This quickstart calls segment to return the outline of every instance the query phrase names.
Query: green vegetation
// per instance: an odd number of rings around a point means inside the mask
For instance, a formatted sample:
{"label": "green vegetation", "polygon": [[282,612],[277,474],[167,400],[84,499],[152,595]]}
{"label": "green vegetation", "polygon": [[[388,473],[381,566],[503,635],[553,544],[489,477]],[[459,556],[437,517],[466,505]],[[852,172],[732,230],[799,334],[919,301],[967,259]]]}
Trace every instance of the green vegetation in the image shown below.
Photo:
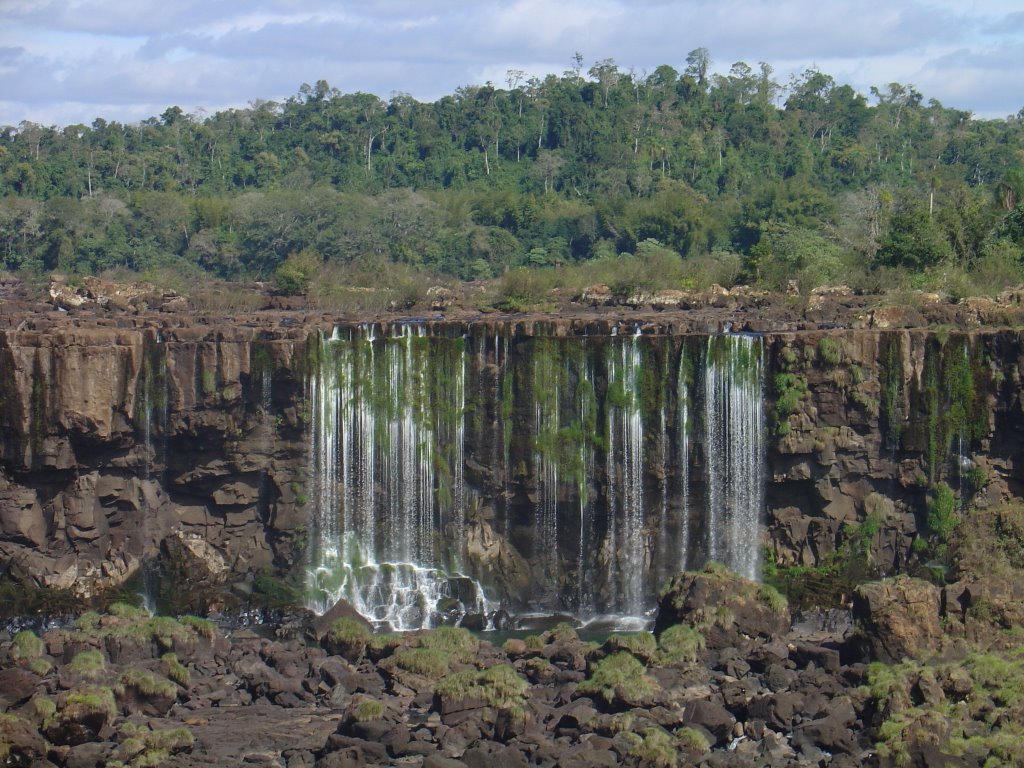
{"label": "green vegetation", "polygon": [[433,650],[445,655],[454,662],[465,663],[472,663],[479,648],[479,640],[467,630],[460,627],[443,626],[419,636],[419,643],[421,648]]}
{"label": "green vegetation", "polygon": [[775,395],[775,403],[773,411],[773,416],[777,434],[782,437],[789,433],[788,416],[796,411],[801,400],[805,398],[808,392],[808,383],[805,375],[788,372],[780,372],[775,375],[773,383]]}
{"label": "green vegetation", "polygon": [[829,366],[835,366],[842,362],[844,355],[841,342],[830,336],[824,336],[819,341],[817,345],[817,356],[819,361]]}
{"label": "green vegetation", "polygon": [[[1016,714],[1024,697],[1024,659],[1019,652],[994,653],[970,650],[962,661],[923,663],[909,661],[894,666],[872,663],[868,670],[868,692],[881,719],[876,746],[880,757],[891,759],[895,765],[911,765],[910,748],[916,744],[931,744],[954,756],[967,756],[982,760],[986,766],[1020,764],[1024,757],[1024,728]],[[924,690],[930,691],[926,697],[919,694]]]}
{"label": "green vegetation", "polygon": [[328,630],[328,638],[333,643],[366,643],[370,640],[371,634],[370,630],[361,622],[349,617],[343,617],[333,621]]}
{"label": "green vegetation", "polygon": [[652,634],[648,632],[640,632],[638,633],[624,633],[610,635],[602,647],[606,653],[613,653],[617,651],[626,651],[644,662],[651,660],[655,655],[657,648],[657,642]]}
{"label": "green vegetation", "polygon": [[956,498],[952,489],[945,482],[941,482],[932,488],[927,504],[927,529],[936,536],[940,542],[946,542],[958,523],[958,517],[956,511]]}
{"label": "green vegetation", "polygon": [[377,700],[366,698],[360,700],[353,713],[354,719],[358,722],[366,722],[379,719],[383,716],[385,709],[383,704]]}
{"label": "green vegetation", "polygon": [[788,609],[788,603],[786,599],[775,587],[770,584],[762,584],[758,586],[756,596],[758,601],[767,606],[775,615],[783,615]]}
{"label": "green vegetation", "polygon": [[156,696],[173,699],[177,697],[177,686],[171,681],[146,670],[138,669],[130,669],[123,672],[120,678],[120,685],[125,689],[133,689],[144,696]]}
{"label": "green vegetation", "polygon": [[689,288],[743,281],[774,289],[796,285],[801,292],[839,280],[864,289],[898,286],[939,289],[957,297],[970,290],[993,291],[1021,280],[1024,204],[1019,152],[1024,120],[977,120],[897,82],[872,90],[870,100],[813,67],[792,80],[780,105],[782,89],[766,63],[759,74],[742,61],[713,78],[663,65],[643,76],[604,60],[591,68],[525,80],[511,72],[505,86],[467,86],[428,104],[398,93],[386,101],[368,93],[342,93],[321,80],[280,102],[261,102],[199,118],[174,107],[132,126],[104,120],[65,129],[28,123],[0,128],[0,269],[34,273],[138,275],[158,285],[189,292],[195,309],[256,309],[244,293],[212,284],[211,278],[273,280],[278,289],[313,307],[365,310],[410,306],[440,274],[465,280],[503,277],[482,302],[507,310],[543,307],[553,290],[570,292],[582,284],[605,284],[620,301],[659,288]]}
{"label": "green vegetation", "polygon": [[577,690],[581,693],[600,697],[608,704],[615,702],[620,696],[620,692],[628,699],[641,699],[655,693],[656,683],[647,675],[645,665],[628,652],[620,651],[597,661],[593,666],[587,679],[578,686]]}
{"label": "green vegetation", "polygon": [[657,768],[674,768],[677,764],[676,739],[662,728],[650,727],[645,729],[642,740],[631,748],[628,754],[639,761],[641,765]]}
{"label": "green vegetation", "polygon": [[704,635],[685,624],[676,624],[664,630],[658,638],[658,652],[654,658],[660,665],[674,665],[695,662],[706,643]]}
{"label": "green vegetation", "polygon": [[464,628],[444,626],[415,636],[415,645],[397,647],[393,654],[381,661],[381,668],[392,672],[402,670],[425,677],[431,680],[436,680],[447,674],[453,664],[468,664],[474,661],[480,641]]}
{"label": "green vegetation", "polygon": [[81,720],[93,714],[104,714],[109,721],[116,715],[116,706],[113,691],[107,687],[79,689],[69,692],[60,713],[71,720]]}
{"label": "green vegetation", "polygon": [[190,674],[188,668],[181,664],[176,654],[171,651],[161,656],[161,660],[164,664],[164,670],[167,677],[177,683],[183,686],[188,686],[190,681]]}
{"label": "green vegetation", "polygon": [[45,652],[45,645],[42,639],[29,630],[22,630],[16,633],[12,641],[10,652],[12,660],[23,660],[30,661],[35,660],[42,656]]}
{"label": "green vegetation", "polygon": [[676,732],[676,737],[679,747],[686,752],[696,755],[703,754],[710,750],[711,746],[706,736],[698,730],[688,727],[683,727]]}
{"label": "green vegetation", "polygon": [[103,653],[97,650],[81,651],[73,657],[69,666],[73,673],[85,677],[97,677],[106,667],[106,659]]}
{"label": "green vegetation", "polygon": [[488,706],[518,714],[523,714],[525,705],[525,698],[529,685],[512,667],[506,664],[501,664],[479,671],[471,670],[450,674],[434,686],[434,694],[440,697],[460,700],[469,698],[480,699]]}

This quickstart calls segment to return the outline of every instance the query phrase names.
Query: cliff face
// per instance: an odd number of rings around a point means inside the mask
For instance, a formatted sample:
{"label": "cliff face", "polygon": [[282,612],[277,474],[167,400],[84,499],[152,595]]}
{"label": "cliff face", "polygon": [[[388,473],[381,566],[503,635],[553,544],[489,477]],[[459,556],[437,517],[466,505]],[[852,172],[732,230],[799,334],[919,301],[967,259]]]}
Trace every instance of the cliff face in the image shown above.
{"label": "cliff face", "polygon": [[[881,574],[906,568],[927,519],[926,498],[939,482],[982,505],[1020,494],[1022,334],[1015,331],[846,330],[761,333],[747,350],[692,331],[682,316],[628,324],[605,320],[488,321],[342,327],[331,342],[333,325],[322,318],[270,314],[240,323],[150,318],[36,323],[0,336],[0,551],[6,578],[18,583],[71,589],[85,597],[126,582],[148,563],[207,583],[243,581],[258,573],[327,566],[326,553],[358,538],[362,561],[399,561],[458,570],[481,580],[490,594],[516,603],[587,612],[643,610],[663,577],[711,557],[756,570],[764,550],[782,564],[819,565],[864,522],[873,565]],[[749,426],[722,426],[756,399]],[[761,515],[751,528],[738,512],[745,504]],[[754,376],[762,398],[742,388]]]}

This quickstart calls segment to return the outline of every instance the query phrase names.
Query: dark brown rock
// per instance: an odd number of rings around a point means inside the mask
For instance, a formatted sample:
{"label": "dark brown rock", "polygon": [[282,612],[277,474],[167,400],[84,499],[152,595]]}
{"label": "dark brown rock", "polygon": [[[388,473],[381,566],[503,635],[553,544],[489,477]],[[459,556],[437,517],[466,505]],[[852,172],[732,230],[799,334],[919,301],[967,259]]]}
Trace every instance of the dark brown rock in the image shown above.
{"label": "dark brown rock", "polygon": [[905,658],[912,658],[924,652],[935,650],[941,637],[940,619],[940,593],[935,585],[913,577],[900,576],[862,585],[856,589],[854,601],[854,615],[868,639],[875,658],[887,662],[897,662]]}

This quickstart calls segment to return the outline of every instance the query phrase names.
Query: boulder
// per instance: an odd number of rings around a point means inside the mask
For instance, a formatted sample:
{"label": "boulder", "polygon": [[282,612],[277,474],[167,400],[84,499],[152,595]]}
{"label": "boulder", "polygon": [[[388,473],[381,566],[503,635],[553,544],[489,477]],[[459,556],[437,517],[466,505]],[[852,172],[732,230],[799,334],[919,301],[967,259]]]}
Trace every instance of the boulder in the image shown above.
{"label": "boulder", "polygon": [[935,585],[917,578],[902,575],[860,585],[854,593],[854,617],[867,639],[874,658],[887,663],[892,663],[917,656],[923,652],[936,650],[942,635],[940,625],[940,591]]}
{"label": "boulder", "polygon": [[711,563],[701,572],[683,572],[672,579],[660,600],[654,628],[656,636],[674,624],[684,623],[705,633],[708,648],[720,649],[734,646],[741,636],[768,638],[786,633],[790,625],[790,613],[784,599],[773,590],[729,571],[716,563]]}

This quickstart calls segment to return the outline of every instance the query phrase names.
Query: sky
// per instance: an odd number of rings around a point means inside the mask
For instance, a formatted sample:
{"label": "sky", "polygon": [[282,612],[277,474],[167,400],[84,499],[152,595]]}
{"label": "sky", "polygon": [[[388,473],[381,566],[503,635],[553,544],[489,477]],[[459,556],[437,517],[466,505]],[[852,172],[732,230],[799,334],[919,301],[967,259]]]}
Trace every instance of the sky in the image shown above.
{"label": "sky", "polygon": [[713,70],[725,74],[736,61],[771,64],[780,83],[813,67],[869,96],[870,87],[895,82],[914,85],[925,97],[984,118],[1003,118],[1024,108],[1024,4],[1019,0],[605,0],[361,0],[0,0],[0,126],[27,121],[48,125],[91,124],[95,118],[135,123],[176,106],[198,118],[259,100],[281,101],[321,79],[343,92],[365,91],[387,99],[400,92],[430,102],[461,87],[489,82],[504,88],[509,69],[539,76],[569,70],[576,51],[583,55],[583,71],[599,60],[612,59],[621,70],[643,76],[663,64],[685,70],[687,52],[702,46],[710,51]]}

